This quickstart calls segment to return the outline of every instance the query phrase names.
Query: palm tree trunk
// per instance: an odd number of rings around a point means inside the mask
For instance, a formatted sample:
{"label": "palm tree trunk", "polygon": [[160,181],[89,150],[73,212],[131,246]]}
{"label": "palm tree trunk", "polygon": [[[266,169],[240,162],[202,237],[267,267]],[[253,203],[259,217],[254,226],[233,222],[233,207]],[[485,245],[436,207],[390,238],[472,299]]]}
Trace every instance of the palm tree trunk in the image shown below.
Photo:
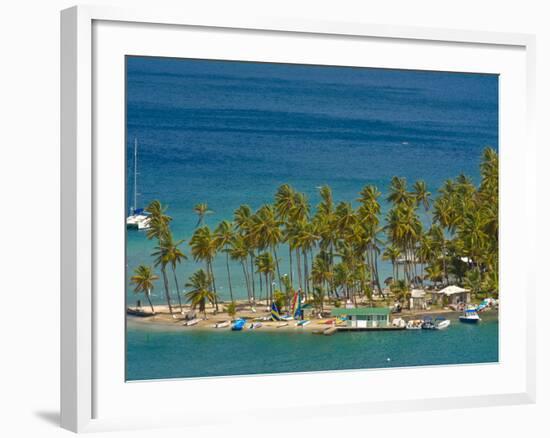
{"label": "palm tree trunk", "polygon": [[255,289],[254,270],[254,256],[252,252],[250,255],[250,273],[249,273],[251,281],[252,287],[252,302],[255,302]]}
{"label": "palm tree trunk", "polygon": [[279,263],[276,250],[275,245],[272,247],[273,253],[273,257],[274,255],[276,265],[279,287],[282,287],[281,282],[281,277],[280,272]]}
{"label": "palm tree trunk", "polygon": [[289,271],[291,288],[293,288],[293,268],[292,253],[292,249],[289,243]]}
{"label": "palm tree trunk", "polygon": [[251,299],[251,293],[249,281],[248,274],[245,261],[242,259],[241,258],[241,263],[243,271],[243,275],[244,275],[247,292],[248,300],[250,303]]}
{"label": "palm tree trunk", "polygon": [[176,287],[177,294],[179,306],[180,308],[180,312],[184,312],[183,311],[181,296],[179,286],[175,269],[172,265],[172,270]]}
{"label": "palm tree trunk", "polygon": [[150,298],[150,290],[147,290],[146,294],[145,294],[152,311],[153,314],[155,314],[155,311],[152,302]]}
{"label": "palm tree trunk", "polygon": [[308,299],[309,289],[308,269],[307,262],[307,251],[305,250],[303,251],[304,271],[304,289],[306,300]]}
{"label": "palm tree trunk", "polygon": [[232,303],[234,301],[233,297],[233,293],[232,288],[230,271],[229,266],[229,254],[230,253],[226,252],[226,264],[228,279],[229,288],[230,292],[230,298]]}
{"label": "palm tree trunk", "polygon": [[164,265],[161,269],[164,285],[166,298],[170,313],[171,314],[173,315],[173,311],[171,303],[170,295],[169,290],[169,285],[168,278],[166,272],[165,266]]}
{"label": "palm tree trunk", "polygon": [[302,289],[302,281],[301,266],[301,262],[299,249],[296,249],[297,266],[298,270],[298,289]]}
{"label": "palm tree trunk", "polygon": [[207,270],[209,267],[209,271],[211,276],[213,289],[214,295],[214,301],[216,312],[220,311],[219,310],[218,305],[218,301],[217,292],[214,274],[213,271],[212,261],[208,259],[207,266]]}

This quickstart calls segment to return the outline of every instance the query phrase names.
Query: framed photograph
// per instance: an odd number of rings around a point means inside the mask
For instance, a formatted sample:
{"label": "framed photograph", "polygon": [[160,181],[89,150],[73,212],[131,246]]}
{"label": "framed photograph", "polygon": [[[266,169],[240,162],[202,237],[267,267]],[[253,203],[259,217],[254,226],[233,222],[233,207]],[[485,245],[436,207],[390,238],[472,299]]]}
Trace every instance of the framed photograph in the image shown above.
{"label": "framed photograph", "polygon": [[62,427],[77,431],[201,424],[204,420],[226,423],[233,419],[364,414],[374,412],[534,402],[534,273],[526,256],[533,246],[535,169],[532,133],[534,40],[533,36],[296,20],[202,17],[185,14],[76,6],[62,12],[62,375]]}

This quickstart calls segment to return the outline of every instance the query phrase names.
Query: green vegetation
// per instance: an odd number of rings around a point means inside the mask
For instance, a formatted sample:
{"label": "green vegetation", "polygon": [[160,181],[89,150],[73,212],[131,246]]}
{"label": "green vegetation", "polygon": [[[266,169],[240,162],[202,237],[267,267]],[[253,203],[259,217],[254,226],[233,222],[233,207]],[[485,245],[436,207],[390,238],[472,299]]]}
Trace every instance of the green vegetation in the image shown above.
{"label": "green vegetation", "polygon": [[150,296],[151,292],[154,288],[154,281],[160,278],[156,275],[155,275],[152,268],[144,265],[140,265],[135,269],[134,274],[131,278],[131,282],[135,285],[134,292],[137,293],[144,293],[147,299],[153,314],[156,312],[151,301]]}
{"label": "green vegetation", "polygon": [[[480,166],[481,182],[477,188],[465,174],[445,181],[435,194],[430,193],[425,182],[421,180],[414,182],[410,190],[407,180],[396,176],[391,179],[387,198],[390,208],[383,219],[380,202],[381,192],[373,185],[364,186],[354,203],[334,200],[330,186],[320,187],[321,202],[313,210],[306,196],[287,184],[281,185],[276,191],[273,204],[267,204],[254,211],[247,205],[241,205],[234,212],[232,222],[224,220],[212,231],[205,221],[206,215],[212,212],[205,203],[194,207],[199,218],[190,242],[191,253],[195,261],[204,263],[204,268],[194,273],[186,286],[193,287],[193,291],[186,294],[186,299],[203,312],[208,301],[218,310],[218,299],[213,264],[217,254],[224,253],[230,297],[234,300],[229,263],[237,263],[241,266],[249,302],[254,303],[257,299],[289,305],[294,290],[300,289],[315,308],[321,310],[326,301],[339,305],[341,299],[356,301],[364,297],[370,301],[384,292],[379,276],[379,257],[392,263],[392,276],[383,282],[399,300],[406,300],[412,288],[426,286],[425,281],[436,288],[452,283],[466,286],[477,294],[498,296],[498,157],[495,149],[485,148]],[[151,216],[151,227],[147,234],[148,239],[156,239],[158,244],[153,255],[162,275],[167,303],[172,312],[166,268],[171,268],[180,306],[181,301],[175,268],[187,257],[178,248],[184,240],[174,241],[170,229],[170,219],[160,201],[154,201],[146,208]],[[291,270],[281,273],[278,254],[287,250]],[[426,228],[420,215],[430,218]],[[274,293],[274,284],[281,290]]]}

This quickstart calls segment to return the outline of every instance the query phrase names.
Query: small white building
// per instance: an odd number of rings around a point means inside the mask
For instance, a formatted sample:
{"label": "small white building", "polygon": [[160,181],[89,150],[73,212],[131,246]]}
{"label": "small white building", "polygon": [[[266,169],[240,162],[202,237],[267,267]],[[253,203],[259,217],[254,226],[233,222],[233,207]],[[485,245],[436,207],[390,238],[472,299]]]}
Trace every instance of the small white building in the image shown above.
{"label": "small white building", "polygon": [[466,304],[470,303],[471,299],[471,295],[470,290],[459,287],[455,285],[451,285],[441,290],[432,292],[432,301],[443,305],[448,304],[457,304],[462,303]]}
{"label": "small white building", "polygon": [[410,309],[413,310],[425,310],[427,306],[426,303],[426,293],[424,290],[420,289],[414,289],[411,291],[410,304]]}

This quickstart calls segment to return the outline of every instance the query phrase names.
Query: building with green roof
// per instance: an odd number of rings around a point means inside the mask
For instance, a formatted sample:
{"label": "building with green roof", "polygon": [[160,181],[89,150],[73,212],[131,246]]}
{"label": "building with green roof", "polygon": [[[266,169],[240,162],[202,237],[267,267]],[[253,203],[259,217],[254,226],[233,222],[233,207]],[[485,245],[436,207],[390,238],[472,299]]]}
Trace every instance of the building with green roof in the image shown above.
{"label": "building with green roof", "polygon": [[347,327],[354,328],[381,328],[390,326],[390,319],[391,309],[388,307],[360,307],[358,308],[333,308],[331,311],[331,316],[338,317],[346,320]]}

